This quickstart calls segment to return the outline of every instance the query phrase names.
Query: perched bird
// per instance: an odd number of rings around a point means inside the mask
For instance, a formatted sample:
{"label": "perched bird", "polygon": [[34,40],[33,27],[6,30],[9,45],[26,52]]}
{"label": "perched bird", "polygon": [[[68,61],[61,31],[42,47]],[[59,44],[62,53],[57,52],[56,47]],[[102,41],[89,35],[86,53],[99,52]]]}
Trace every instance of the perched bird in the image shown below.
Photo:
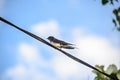
{"label": "perched bird", "polygon": [[49,40],[51,44],[59,48],[70,49],[75,49],[75,47],[73,45],[75,44],[68,43],[64,41],[54,38],[56,37],[50,36],[47,38]]}

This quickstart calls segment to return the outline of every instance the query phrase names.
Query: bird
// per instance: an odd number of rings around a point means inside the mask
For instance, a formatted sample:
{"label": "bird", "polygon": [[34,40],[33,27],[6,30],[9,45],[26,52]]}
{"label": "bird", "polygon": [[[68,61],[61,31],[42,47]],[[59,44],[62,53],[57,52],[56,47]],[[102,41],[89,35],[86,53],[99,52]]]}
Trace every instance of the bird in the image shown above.
{"label": "bird", "polygon": [[56,37],[50,36],[46,39],[48,39],[52,45],[56,47],[62,49],[60,48],[69,49],[74,49],[76,48],[72,45],[75,45],[70,43],[54,38]]}

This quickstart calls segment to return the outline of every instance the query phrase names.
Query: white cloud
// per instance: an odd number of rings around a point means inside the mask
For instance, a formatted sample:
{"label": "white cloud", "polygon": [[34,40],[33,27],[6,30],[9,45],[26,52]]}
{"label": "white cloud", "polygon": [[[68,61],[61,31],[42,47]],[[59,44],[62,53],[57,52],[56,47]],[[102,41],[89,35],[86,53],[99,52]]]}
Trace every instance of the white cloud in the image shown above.
{"label": "white cloud", "polygon": [[[51,55],[53,56],[51,59],[47,60],[43,59],[43,56],[41,55],[42,51],[42,49],[39,49],[34,45],[30,43],[21,43],[18,47],[18,53],[19,51],[18,60],[18,65],[17,63],[14,67],[10,68],[5,72],[5,80],[7,80],[6,78],[12,78],[12,80],[20,80],[18,79],[25,80],[65,80],[88,80],[89,75],[91,78],[91,69],[86,67],[67,57],[60,53],[59,55],[58,51],[52,51],[55,56]],[[93,65],[98,64],[108,65],[113,63],[118,65],[120,64],[118,64],[120,60],[119,59],[120,55],[119,52],[120,52],[118,48],[111,43],[108,39],[102,37],[90,35],[83,30],[79,28],[74,28],[73,30],[72,28],[73,35],[74,36],[72,36],[79,49],[77,50],[73,50],[75,54],[73,54],[84,61],[88,62],[88,63]],[[43,23],[33,26],[33,28],[36,33],[46,37],[47,36],[50,34],[51,35],[53,34],[59,36],[59,27],[57,22],[55,21],[49,21],[51,22],[47,22]],[[53,27],[50,27],[51,26]]]}
{"label": "white cloud", "polygon": [[61,77],[64,78],[68,78],[72,76],[76,76],[74,75],[78,76],[79,73],[80,75],[80,70],[79,66],[76,62],[69,58],[61,55],[62,56],[56,56],[52,61],[53,65],[52,63],[54,69],[56,73],[57,74]]}
{"label": "white cloud", "polygon": [[21,56],[20,59],[21,57],[23,61],[27,61],[27,63],[32,62],[33,62],[33,63],[38,61],[39,59],[39,53],[38,55],[39,51],[38,53],[37,48],[32,45],[25,43],[21,43],[19,46],[18,51],[19,49],[19,56]]}
{"label": "white cloud", "polygon": [[40,71],[35,68],[34,69],[32,68],[26,67],[26,66],[22,64],[20,64],[16,65],[16,66],[11,68],[7,70],[5,75],[3,79],[4,80],[10,80],[8,79],[15,80],[53,80],[51,79],[46,75],[45,74],[40,72]]}
{"label": "white cloud", "polygon": [[98,64],[103,65],[101,64],[108,66],[110,64],[114,64],[119,65],[120,58],[119,60],[120,54],[120,50],[111,43],[110,40],[109,40],[105,38],[92,35],[86,34],[87,35],[82,34],[85,32],[82,32],[82,33],[78,31],[81,30],[77,28],[76,30],[75,28],[74,36],[77,46],[78,44],[79,49],[78,53],[80,53],[76,56],[80,56],[78,57],[88,62],[93,65]]}
{"label": "white cloud", "polygon": [[72,80],[70,79],[75,80],[88,80],[88,77],[94,79],[92,78],[93,76],[91,70],[91,69],[82,65],[70,58],[65,56],[64,55],[60,53],[60,54],[54,57],[51,62],[52,63],[52,67],[55,72],[55,73],[60,80]]}
{"label": "white cloud", "polygon": [[21,43],[18,48],[18,54],[19,52],[18,57],[18,62],[14,67],[7,69],[3,77],[3,80],[10,80],[8,79],[17,80],[53,80],[49,78],[52,78],[47,76],[50,76],[48,75],[44,75],[46,74],[42,72],[41,68],[43,69],[49,67],[49,66],[45,60],[43,60],[42,56],[41,56],[39,51],[38,53],[38,49],[36,47],[29,43],[30,44],[25,43]]}
{"label": "white cloud", "polygon": [[[43,58],[40,53],[39,53],[37,48],[31,44],[23,43],[19,45],[18,49],[19,53],[18,58],[19,60],[18,64],[17,64],[13,67],[8,69],[5,73],[5,78],[4,80],[10,79],[15,80],[30,80],[28,79],[35,80],[57,80],[55,79],[60,80],[68,80],[74,77],[75,79],[80,78],[81,71],[82,71],[78,63],[77,63],[71,59],[60,54],[61,55],[55,56],[51,59],[52,60],[46,61],[41,58]],[[50,74],[46,73],[42,70],[47,69],[44,71],[52,71],[51,75],[57,75],[53,77],[51,77]],[[82,73],[83,75],[83,72]]]}
{"label": "white cloud", "polygon": [[25,76],[29,73],[26,72],[26,68],[22,65],[18,65],[10,69],[6,72],[5,80],[9,79],[16,80],[22,80],[20,79],[25,80],[27,76]]}
{"label": "white cloud", "polygon": [[39,23],[32,26],[32,30],[37,34],[44,38],[46,38],[51,35],[54,36],[59,36],[59,25],[57,21],[53,20],[49,20],[49,21]]}

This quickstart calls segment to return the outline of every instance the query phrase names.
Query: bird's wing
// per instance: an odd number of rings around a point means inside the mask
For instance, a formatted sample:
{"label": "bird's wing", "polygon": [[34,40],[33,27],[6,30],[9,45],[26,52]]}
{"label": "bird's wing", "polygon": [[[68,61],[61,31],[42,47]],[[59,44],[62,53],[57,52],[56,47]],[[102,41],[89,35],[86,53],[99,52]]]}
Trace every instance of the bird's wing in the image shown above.
{"label": "bird's wing", "polygon": [[75,47],[68,45],[64,45],[60,47],[63,47],[61,48],[70,49],[75,49]]}
{"label": "bird's wing", "polygon": [[65,42],[66,41],[61,41],[61,44],[64,45],[73,45],[73,44]]}
{"label": "bird's wing", "polygon": [[58,43],[60,43],[62,45],[72,45],[74,44],[68,43],[66,42],[61,40],[55,39],[54,38],[53,42]]}

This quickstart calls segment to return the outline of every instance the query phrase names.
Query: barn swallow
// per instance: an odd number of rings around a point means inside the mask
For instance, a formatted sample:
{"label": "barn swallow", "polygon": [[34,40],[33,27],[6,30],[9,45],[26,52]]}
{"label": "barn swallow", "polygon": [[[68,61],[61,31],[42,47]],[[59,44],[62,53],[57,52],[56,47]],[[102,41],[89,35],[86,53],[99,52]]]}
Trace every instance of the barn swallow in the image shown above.
{"label": "barn swallow", "polygon": [[56,47],[60,48],[69,49],[75,49],[75,47],[73,45],[75,44],[68,43],[64,41],[54,38],[56,37],[50,36],[47,38],[50,42],[50,43]]}

